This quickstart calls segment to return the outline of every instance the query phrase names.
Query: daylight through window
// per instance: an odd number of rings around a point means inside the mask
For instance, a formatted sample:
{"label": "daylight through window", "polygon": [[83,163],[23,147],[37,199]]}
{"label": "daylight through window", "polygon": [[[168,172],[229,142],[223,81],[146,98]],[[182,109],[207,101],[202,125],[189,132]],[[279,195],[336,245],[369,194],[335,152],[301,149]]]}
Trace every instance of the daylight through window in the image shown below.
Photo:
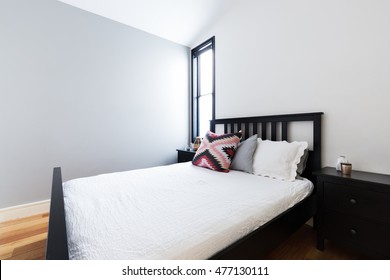
{"label": "daylight through window", "polygon": [[192,129],[192,142],[197,135],[203,137],[210,127],[210,120],[214,119],[215,81],[215,41],[213,37],[192,50]]}

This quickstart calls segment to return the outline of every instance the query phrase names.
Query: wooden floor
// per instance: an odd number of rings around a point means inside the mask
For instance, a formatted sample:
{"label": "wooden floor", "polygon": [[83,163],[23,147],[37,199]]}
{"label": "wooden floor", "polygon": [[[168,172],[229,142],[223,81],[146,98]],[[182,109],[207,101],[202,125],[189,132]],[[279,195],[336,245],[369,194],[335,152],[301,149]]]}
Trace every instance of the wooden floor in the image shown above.
{"label": "wooden floor", "polygon": [[0,223],[0,259],[3,260],[39,260],[45,258],[45,251],[47,234],[48,224],[48,214],[44,214],[40,215],[37,215],[26,218]]}
{"label": "wooden floor", "polygon": [[368,257],[364,255],[336,245],[325,240],[325,251],[316,250],[316,231],[310,226],[304,225],[287,240],[272,252],[266,259],[277,260],[359,260],[368,259]]}
{"label": "wooden floor", "polygon": [[[0,259],[23,260],[21,259],[34,260],[45,259],[45,251],[48,223],[48,214],[44,214],[7,222],[0,223]],[[339,247],[333,244],[326,243],[326,249],[324,252],[317,250],[315,246],[316,242],[316,237],[315,232],[312,227],[305,225],[270,254],[266,259],[289,260],[299,260],[312,259],[331,260],[354,259],[364,259],[366,257]]]}

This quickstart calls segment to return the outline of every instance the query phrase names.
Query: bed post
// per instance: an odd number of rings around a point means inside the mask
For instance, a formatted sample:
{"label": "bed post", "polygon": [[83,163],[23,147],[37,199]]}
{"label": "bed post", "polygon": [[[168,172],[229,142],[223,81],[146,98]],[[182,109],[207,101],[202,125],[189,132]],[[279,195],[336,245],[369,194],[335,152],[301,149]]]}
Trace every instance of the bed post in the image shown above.
{"label": "bed post", "polygon": [[53,176],[51,198],[49,220],[49,224],[47,241],[46,246],[46,260],[65,260],[69,259],[67,239],[65,217],[63,193],[62,183],[61,168],[57,167],[53,169]]}
{"label": "bed post", "polygon": [[318,113],[313,116],[313,136],[314,148],[313,146],[314,154],[314,158],[313,162],[314,162],[313,166],[312,171],[316,171],[320,169],[321,169],[321,165],[322,161],[321,156],[321,128],[321,117],[323,113]]}

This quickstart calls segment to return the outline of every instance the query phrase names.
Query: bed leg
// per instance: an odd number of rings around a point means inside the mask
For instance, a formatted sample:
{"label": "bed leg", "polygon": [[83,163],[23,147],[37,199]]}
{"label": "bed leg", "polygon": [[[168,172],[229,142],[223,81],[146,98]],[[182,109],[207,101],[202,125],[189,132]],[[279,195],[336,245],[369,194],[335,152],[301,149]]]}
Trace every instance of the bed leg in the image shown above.
{"label": "bed leg", "polygon": [[46,259],[51,260],[64,260],[69,259],[66,228],[65,217],[64,203],[62,181],[61,170],[60,166],[53,169],[53,176],[51,198],[50,206],[49,223],[48,234],[46,248]]}

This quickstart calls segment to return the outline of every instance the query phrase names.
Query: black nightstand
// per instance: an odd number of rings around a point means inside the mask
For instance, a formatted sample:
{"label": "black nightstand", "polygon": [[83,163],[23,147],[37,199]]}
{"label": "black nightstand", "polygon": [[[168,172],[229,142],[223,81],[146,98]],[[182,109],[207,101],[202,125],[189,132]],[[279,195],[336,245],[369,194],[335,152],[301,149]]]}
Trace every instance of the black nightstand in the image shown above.
{"label": "black nightstand", "polygon": [[373,258],[390,258],[390,175],[377,174],[373,173],[357,171],[352,171],[352,175],[344,175],[333,168],[327,167],[313,174],[317,176],[318,227],[317,244],[317,249],[324,250],[324,239],[330,240],[362,252]]}
{"label": "black nightstand", "polygon": [[177,161],[178,163],[192,161],[193,158],[196,152],[197,151],[191,150],[177,149],[178,155],[178,159]]}

